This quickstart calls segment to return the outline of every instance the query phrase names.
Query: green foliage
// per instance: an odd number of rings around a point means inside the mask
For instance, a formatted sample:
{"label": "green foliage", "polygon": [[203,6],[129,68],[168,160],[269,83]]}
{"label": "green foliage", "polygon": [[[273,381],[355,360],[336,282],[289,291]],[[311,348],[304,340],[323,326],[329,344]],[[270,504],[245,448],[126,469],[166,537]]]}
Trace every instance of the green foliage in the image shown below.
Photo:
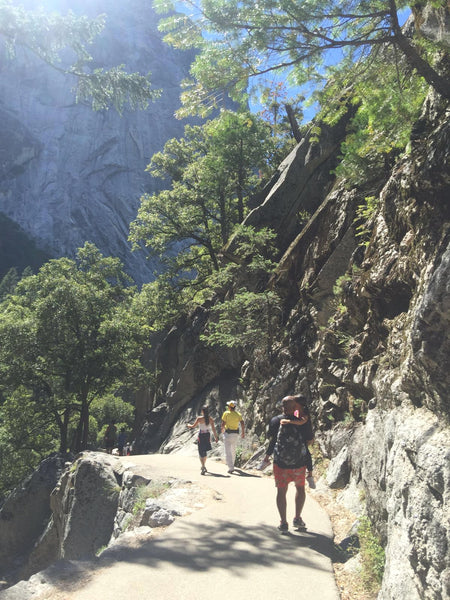
{"label": "green foliage", "polygon": [[129,308],[134,289],[125,287],[126,279],[118,259],[104,258],[92,244],[86,244],[78,253],[77,261],[64,258],[50,261],[41,268],[38,274],[23,279],[17,284],[15,292],[0,304],[0,388],[8,399],[17,387],[21,386],[28,391],[35,410],[43,419],[52,414],[53,423],[59,430],[61,451],[65,451],[68,443],[68,428],[73,425],[73,419],[77,418],[75,450],[85,448],[88,442],[89,408],[93,400],[120,384],[139,385],[141,371],[140,358],[143,342],[137,320],[132,317]]}
{"label": "green foliage", "polygon": [[356,237],[361,238],[360,245],[365,246],[369,245],[371,230],[368,225],[368,224],[372,219],[379,205],[379,198],[372,196],[365,198],[365,204],[358,205],[356,212],[356,217],[354,221],[356,225]]}
{"label": "green foliage", "polygon": [[58,433],[50,412],[42,411],[36,411],[36,406],[31,393],[23,387],[19,387],[12,392],[10,396],[0,401],[0,499],[13,489],[17,484],[32,472],[45,457],[58,449],[57,438]]}
{"label": "green foliage", "polygon": [[352,277],[348,274],[344,274],[337,279],[333,287],[333,294],[336,296],[340,296],[343,294],[346,284],[350,282]]}
{"label": "green foliage", "polygon": [[[301,136],[305,134],[305,125],[303,128],[299,125],[303,118],[303,109],[304,97],[300,95],[291,99],[285,82],[280,82],[277,85],[263,89],[258,102],[264,107],[260,112],[261,117],[267,122],[271,129],[274,143],[273,155],[270,162],[274,165],[279,165],[296,145],[298,141],[294,135]],[[292,114],[294,126],[289,117],[289,108]]]}
{"label": "green foliage", "polygon": [[13,293],[19,280],[19,275],[18,277],[17,269],[13,266],[6,274],[0,283],[0,301],[9,294]]}
{"label": "green foliage", "polygon": [[201,337],[211,346],[215,345],[232,348],[241,348],[250,355],[256,348],[263,350],[270,357],[272,350],[272,337],[281,316],[281,306],[280,300],[276,293],[269,291],[258,293],[249,291],[244,288],[238,290],[232,299],[222,302],[211,309],[213,319],[209,325],[209,333]]}
{"label": "green foliage", "polygon": [[[39,10],[30,11],[7,0],[0,0],[0,35],[9,58],[13,61],[17,47],[22,47],[58,71],[72,75],[77,82],[76,100],[91,100],[94,109],[104,109],[114,106],[120,113],[127,102],[133,108],[146,108],[149,102],[159,96],[159,90],[152,89],[149,75],[144,76],[137,73],[127,74],[122,65],[106,70],[102,68],[91,69],[93,58],[90,53],[90,46],[104,28],[106,19],[103,14],[92,20],[84,16],[79,17],[70,11],[64,16]],[[70,50],[74,58],[71,64],[64,63],[63,57],[67,56],[67,50]]]}
{"label": "green foliage", "polygon": [[148,292],[157,294],[164,305],[178,302],[169,291],[169,283],[178,290],[188,288],[192,291],[204,288],[204,283],[213,271],[220,271],[220,252],[235,227],[245,217],[247,198],[261,186],[261,179],[257,174],[260,168],[266,170],[273,145],[270,130],[261,119],[247,112],[237,113],[223,110],[218,117],[200,126],[186,126],[184,138],[180,140],[172,139],[167,142],[163,151],[154,155],[148,169],[155,176],[163,178],[170,182],[170,188],[157,194],[143,196],[136,220],[131,224],[130,238],[136,250],[142,242],[164,265],[164,276]]}
{"label": "green foliage", "polygon": [[[209,279],[209,287],[217,292],[216,301],[210,312],[210,319],[207,333],[200,337],[209,345],[233,348],[240,348],[250,355],[257,349],[267,357],[272,354],[273,334],[281,317],[281,300],[275,292],[266,289],[265,284],[277,265],[271,257],[275,254],[274,242],[275,236],[274,232],[264,229],[258,231],[250,227],[241,226],[236,232],[229,245],[224,251],[230,261],[214,280]],[[246,283],[235,289],[241,280]]]}
{"label": "green foliage", "polygon": [[96,398],[92,401],[90,409],[91,414],[100,425],[108,425],[112,420],[116,421],[118,432],[121,426],[130,427],[133,425],[134,419],[134,406],[130,403],[125,401],[121,398],[112,394],[108,394],[108,395]]}
{"label": "green foliage", "polygon": [[72,68],[69,72],[78,78],[78,83],[76,91],[76,101],[91,101],[93,110],[105,110],[112,106],[120,113],[126,104],[132,110],[141,109],[145,110],[150,102],[160,97],[162,91],[152,88],[150,81],[150,73],[145,76],[135,73],[127,73],[123,64],[107,70],[103,69],[96,69],[90,73],[80,72]]}
{"label": "green foliage", "polygon": [[404,37],[398,21],[398,12],[408,5],[404,0],[378,0],[375,5],[366,2],[356,3],[351,0],[311,0],[307,2],[262,0],[255,4],[254,0],[181,0],[185,14],[175,12],[178,4],[161,0],[156,0],[155,7],[165,16],[160,23],[160,30],[166,34],[165,40],[176,47],[191,47],[199,50],[191,69],[191,79],[186,84],[182,98],[184,106],[183,115],[190,112],[204,115],[223,103],[226,91],[233,98],[245,102],[249,79],[258,78],[265,84],[269,73],[277,72],[286,75],[291,83],[298,86],[309,85],[319,90],[330,77],[339,81],[340,94],[345,88],[345,81],[354,82],[359,77],[371,50],[376,49],[370,58],[378,61],[380,71],[385,65],[383,54],[377,52],[379,47],[398,47],[410,65],[445,97],[450,97],[450,87],[447,80],[439,75],[424,57],[421,45]]}
{"label": "green foliage", "polygon": [[160,275],[155,281],[143,285],[141,291],[133,299],[131,310],[141,324],[141,331],[150,334],[156,331],[161,331],[172,325],[189,304],[189,285],[194,283],[192,279],[183,280],[168,273]]}
{"label": "green foliage", "polygon": [[[153,283],[145,285],[133,301],[132,312],[148,332],[161,329],[173,323],[181,313],[209,298],[230,279],[230,269],[224,268],[223,249],[230,236],[245,216],[247,199],[262,184],[258,170],[267,170],[273,146],[270,128],[259,118],[247,112],[237,113],[223,110],[218,117],[200,126],[186,126],[184,138],[168,140],[163,151],[154,155],[148,168],[152,174],[170,181],[170,188],[158,194],[143,196],[136,220],[131,224],[130,238],[136,249],[142,241],[161,261],[164,270]],[[240,241],[240,260],[245,260],[246,244],[251,244],[248,238]]]}
{"label": "green foliage", "polygon": [[362,572],[361,574],[362,582],[366,590],[374,593],[378,592],[383,577],[385,558],[385,553],[378,537],[374,532],[370,520],[366,517],[362,517],[358,529],[358,535],[360,543],[360,549],[362,564]]}
{"label": "green foliage", "polygon": [[[350,131],[342,145],[342,158],[336,170],[337,175],[347,180],[349,187],[362,181],[369,181],[383,175],[392,165],[397,156],[405,150],[409,141],[412,126],[418,117],[427,92],[427,87],[422,79],[415,77],[403,63],[399,64],[395,55],[380,66],[378,63],[372,63],[363,76],[352,85],[352,102],[358,105],[358,109],[350,127]],[[332,101],[329,95],[335,95],[334,85],[323,98],[322,102]]]}

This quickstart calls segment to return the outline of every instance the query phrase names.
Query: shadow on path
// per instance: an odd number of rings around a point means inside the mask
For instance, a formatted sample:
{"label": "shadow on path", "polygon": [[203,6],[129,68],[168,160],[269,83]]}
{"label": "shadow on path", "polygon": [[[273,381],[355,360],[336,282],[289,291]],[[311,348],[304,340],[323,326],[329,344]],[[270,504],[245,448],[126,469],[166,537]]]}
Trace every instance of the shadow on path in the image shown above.
{"label": "shadow on path", "polygon": [[279,566],[292,564],[309,568],[323,570],[323,561],[317,560],[317,555],[323,555],[333,561],[338,559],[339,555],[331,540],[326,536],[312,531],[303,533],[291,532],[287,535],[282,535],[275,527],[265,524],[244,528],[230,520],[220,520],[214,526],[206,524],[199,529],[198,524],[191,524],[185,521],[180,523],[176,531],[167,530],[160,536],[148,539],[133,547],[118,545],[108,548],[99,559],[84,565],[87,570],[75,570],[61,579],[61,573],[46,574],[53,586],[64,589],[70,581],[71,589],[82,588],[98,569],[104,569],[120,562],[146,566],[150,569],[164,569],[166,564],[190,571],[206,572],[212,569],[221,569],[237,577],[247,577],[248,569],[254,566],[275,569]]}
{"label": "shadow on path", "polygon": [[243,477],[261,478],[261,475],[258,475],[254,474],[235,468],[231,475],[235,474],[240,476]]}
{"label": "shadow on path", "polygon": [[229,476],[229,475],[207,471],[204,476],[211,476],[219,478],[228,478]]}
{"label": "shadow on path", "polygon": [[[218,568],[238,574],[248,566],[255,565],[273,567],[277,564],[295,564],[308,566],[313,569],[319,568],[313,554],[319,554],[327,557],[331,560],[337,560],[338,554],[331,540],[324,535],[312,532],[296,533],[287,536],[280,534],[274,526],[265,525],[243,528],[230,520],[221,520],[213,526],[206,524],[200,528],[184,521],[173,534],[168,532],[161,537],[150,539],[137,548],[110,547],[99,560],[99,566],[104,567],[118,561],[123,561],[142,564],[152,567],[163,568],[166,562],[189,570],[206,571],[212,568]],[[300,553],[293,551],[301,547],[306,549]]]}

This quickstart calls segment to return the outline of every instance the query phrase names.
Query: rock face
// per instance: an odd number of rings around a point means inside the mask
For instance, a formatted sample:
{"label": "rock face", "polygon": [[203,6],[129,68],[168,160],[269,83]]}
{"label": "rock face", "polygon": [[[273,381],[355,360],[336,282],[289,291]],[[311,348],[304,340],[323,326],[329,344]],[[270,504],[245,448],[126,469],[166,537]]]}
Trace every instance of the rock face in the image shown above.
{"label": "rock face", "polygon": [[[194,319],[160,345],[157,364],[162,374],[155,389],[153,415],[165,408],[161,426],[144,429],[139,444],[150,446],[168,432],[167,425],[186,418],[186,411],[194,409],[202,396],[219,418],[225,400],[233,399],[246,408],[245,421],[257,436],[263,434],[269,418],[277,412],[276,404],[285,394],[302,393],[309,398],[318,440],[325,456],[332,459],[327,479],[332,488],[360,489],[365,497],[366,511],[386,550],[385,572],[378,600],[443,600],[450,597],[450,505],[450,408],[449,404],[450,296],[450,172],[449,165],[450,131],[448,107],[431,94],[412,136],[410,154],[401,158],[393,168],[371,184],[370,195],[377,197],[370,218],[365,222],[363,236],[355,236],[355,227],[361,223],[356,210],[370,193],[364,187],[348,189],[336,182],[312,208],[313,216],[297,235],[293,229],[288,239],[284,219],[291,198],[299,211],[304,207],[295,182],[304,180],[304,174],[291,167],[299,155],[299,147],[283,167],[290,180],[285,190],[279,177],[251,218],[276,228],[286,250],[270,285],[283,299],[285,317],[277,334],[276,349],[271,360],[234,358],[233,367],[238,384],[226,399],[215,394],[210,379],[196,378],[193,371],[186,386],[185,366],[194,362],[205,351],[192,327]],[[180,430],[175,424],[162,445],[163,451],[176,450]],[[204,354],[204,359],[217,366],[214,378],[226,377],[222,366]],[[271,199],[276,194],[282,204],[278,221]],[[190,331],[189,353],[185,342]],[[206,309],[202,321],[208,324]]]}
{"label": "rock face", "polygon": [[[411,137],[411,149],[366,189],[362,186],[349,189],[319,172],[309,171],[308,148],[298,146],[282,169],[287,188],[283,188],[283,175],[272,182],[252,216],[253,224],[270,224],[277,230],[284,252],[270,286],[279,293],[283,303],[283,321],[274,335],[273,354],[269,360],[258,355],[247,361],[238,353],[207,350],[199,338],[208,323],[208,307],[202,307],[179,324],[154,346],[155,388],[141,401],[140,412],[148,417],[135,446],[139,452],[178,450],[182,422],[203,403],[209,404],[218,423],[225,402],[234,398],[242,408],[248,429],[258,437],[264,434],[268,420],[277,411],[276,404],[285,394],[302,393],[309,399],[314,424],[322,452],[332,462],[327,479],[330,486],[358,490],[365,496],[365,509],[386,550],[385,571],[378,600],[445,600],[450,597],[450,407],[449,403],[450,297],[450,116],[448,105],[430,94]],[[295,226],[287,234],[286,222],[290,203],[295,203],[296,211],[308,210],[312,216],[299,232]],[[299,194],[299,189],[308,178],[324,182],[312,203],[309,194]],[[357,209],[369,195],[375,198],[369,217],[362,224]],[[123,491],[123,511],[114,526],[120,529],[134,497],[132,493]],[[363,224],[362,236],[355,236],[355,227]],[[328,168],[330,163],[318,161],[317,169]],[[273,205],[282,204],[278,219]]]}
{"label": "rock face", "polygon": [[277,247],[284,252],[300,229],[298,213],[308,214],[312,215],[327,194],[334,182],[333,170],[337,165],[340,145],[344,138],[346,129],[355,109],[351,107],[333,127],[320,122],[320,142],[311,142],[315,135],[311,129],[283,162],[265,188],[255,200],[259,205],[250,212],[243,223],[258,228],[275,226],[277,233]]}
{"label": "rock face", "polygon": [[33,474],[7,498],[0,511],[0,561],[2,574],[20,569],[23,565],[24,556],[28,555],[33,546],[42,534],[51,516],[51,512],[49,500],[51,492],[55,487],[64,469],[64,457],[56,456],[45,460]]}
{"label": "rock face", "polygon": [[[154,361],[160,368],[160,373],[153,397],[143,397],[138,400],[145,421],[141,433],[132,447],[136,453],[144,453],[158,450],[180,417],[180,413],[189,405],[197,414],[202,405],[207,404],[213,399],[215,406],[224,406],[229,396],[235,396],[239,387],[239,377],[241,358],[239,351],[208,348],[199,338],[207,322],[208,312],[200,307],[187,320],[182,320],[174,327],[167,334],[155,348]],[[146,411],[142,409],[144,402]]]}
{"label": "rock face", "polygon": [[112,525],[117,509],[122,480],[120,471],[118,472],[115,459],[102,453],[92,453],[78,459],[73,470],[67,470],[52,494],[50,504],[52,509],[53,519],[52,525],[55,529],[58,542],[57,557],[75,560],[93,556],[97,550],[108,543],[112,533]]}
{"label": "rock face", "polygon": [[2,573],[10,580],[26,578],[60,559],[76,560],[93,557],[96,551],[108,544],[112,534],[122,482],[122,470],[117,459],[103,453],[88,453],[81,456],[72,464],[57,456],[44,461],[35,473],[9,496],[0,511],[0,521]]}
{"label": "rock face", "polygon": [[[104,254],[118,256],[138,283],[152,278],[150,266],[143,252],[131,253],[127,240],[129,224],[135,217],[141,193],[158,191],[162,185],[144,172],[152,155],[162,149],[167,139],[182,135],[184,125],[173,117],[179,105],[180,81],[187,75],[192,55],[175,51],[163,44],[157,29],[157,19],[150,3],[142,0],[119,3],[110,0],[80,1],[56,0],[51,8],[64,14],[69,10],[92,17],[106,13],[107,24],[93,51],[99,66],[108,67],[123,64],[129,72],[151,73],[154,87],[163,90],[162,97],[143,111],[124,110],[122,117],[113,110],[95,112],[88,106],[75,103],[72,80],[54,70],[19,48],[16,59],[8,61],[2,53],[0,72],[0,116],[2,123],[2,134],[0,140],[0,210],[18,224],[40,247],[52,256],[71,255],[87,241],[94,242]],[[35,2],[22,2],[26,7],[35,8]]]}

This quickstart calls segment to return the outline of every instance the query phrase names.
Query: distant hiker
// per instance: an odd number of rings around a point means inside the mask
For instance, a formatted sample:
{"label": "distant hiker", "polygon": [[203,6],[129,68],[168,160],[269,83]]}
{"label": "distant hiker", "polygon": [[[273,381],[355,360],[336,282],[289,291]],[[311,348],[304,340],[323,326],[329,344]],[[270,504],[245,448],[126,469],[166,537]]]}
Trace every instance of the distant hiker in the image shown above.
{"label": "distant hiker", "polygon": [[117,438],[117,444],[118,448],[119,456],[123,456],[124,454],[124,448],[127,441],[127,434],[125,428],[121,428],[120,432]]}
{"label": "distant hiker", "polygon": [[313,465],[311,453],[309,447],[314,441],[314,434],[311,421],[310,412],[308,406],[308,402],[305,396],[299,395],[293,396],[296,403],[296,410],[294,414],[299,417],[305,417],[308,419],[304,424],[300,425],[303,439],[306,443],[306,480],[310,488],[314,489],[316,487],[313,472]]}
{"label": "distant hiker", "polygon": [[107,454],[112,454],[112,451],[115,445],[116,440],[117,430],[114,419],[112,420],[108,426],[105,432],[105,446]]}
{"label": "distant hiker", "polygon": [[278,528],[281,532],[288,532],[288,525],[286,516],[287,510],[287,490],[290,482],[294,482],[296,488],[295,503],[295,516],[293,522],[294,528],[307,529],[301,517],[301,513],[304,505],[305,499],[306,444],[303,438],[300,425],[307,423],[307,417],[295,417],[296,404],[295,397],[287,396],[282,399],[283,413],[271,419],[269,426],[269,434],[271,439],[266,454],[265,460],[269,460],[269,456],[273,453],[273,472],[277,491],[276,502],[280,518],[280,524]]}
{"label": "distant hiker", "polygon": [[241,431],[241,437],[244,438],[245,434],[245,427],[244,422],[240,413],[236,411],[236,404],[233,400],[226,403],[228,408],[223,414],[221,421],[222,425],[221,430],[224,435],[224,439],[225,455],[229,473],[234,472],[234,466],[236,453],[236,449],[239,435],[239,424]]}
{"label": "distant hiker", "polygon": [[187,424],[188,428],[192,429],[199,425],[199,431],[197,440],[198,446],[198,451],[201,464],[201,474],[204,475],[207,471],[205,464],[206,464],[207,452],[212,449],[211,444],[211,429],[216,442],[218,442],[218,438],[214,422],[212,418],[209,414],[209,409],[207,406],[203,406],[201,410],[203,415],[198,417],[193,424]]}

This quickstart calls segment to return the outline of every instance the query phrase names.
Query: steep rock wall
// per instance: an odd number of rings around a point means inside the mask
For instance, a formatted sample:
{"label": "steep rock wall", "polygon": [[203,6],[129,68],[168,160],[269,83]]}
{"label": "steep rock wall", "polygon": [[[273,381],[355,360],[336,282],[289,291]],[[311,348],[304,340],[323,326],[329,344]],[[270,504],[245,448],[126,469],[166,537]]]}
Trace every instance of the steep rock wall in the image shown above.
{"label": "steep rock wall", "polygon": [[[160,190],[161,184],[144,171],[153,154],[161,149],[169,138],[182,135],[184,124],[174,118],[174,112],[179,106],[180,81],[187,75],[192,55],[175,51],[163,44],[157,29],[157,19],[149,2],[141,0],[119,3],[109,0],[82,1],[56,0],[48,7],[64,14],[69,10],[92,17],[105,13],[107,17],[106,27],[95,45],[94,54],[99,66],[124,65],[129,72],[151,73],[154,87],[163,89],[162,97],[143,111],[124,110],[122,117],[113,110],[94,112],[89,106],[75,103],[72,79],[52,69],[19,47],[15,60],[7,60],[2,47],[0,61],[0,117],[2,121],[2,135],[0,139],[0,210],[18,224],[44,250],[52,256],[72,255],[86,240],[95,243],[104,254],[118,256],[138,283],[151,279],[151,267],[143,252],[131,253],[127,240],[130,221],[135,218],[141,193]],[[35,2],[24,2],[25,7],[36,8]]]}
{"label": "steep rock wall", "polygon": [[[411,154],[400,160],[378,195],[378,203],[363,239],[354,240],[354,252],[347,245],[353,226],[342,227],[348,214],[352,192],[336,189],[328,198],[315,239],[305,246],[302,242],[312,222],[291,246],[280,265],[278,283],[282,290],[289,290],[290,307],[298,294],[298,300],[291,312],[279,365],[287,385],[280,390],[279,376],[267,379],[265,404],[274,405],[273,389],[287,393],[300,390],[311,399],[322,447],[328,457],[334,458],[346,447],[342,460],[347,460],[349,470],[346,483],[357,483],[364,492],[368,513],[386,547],[385,573],[379,600],[428,598],[442,600],[450,595],[449,556],[450,439],[448,395],[449,299],[449,243],[450,191],[448,110],[431,97],[413,136]],[[336,430],[335,424],[339,421],[348,424]],[[350,256],[346,266],[340,259]]]}
{"label": "steep rock wall", "polygon": [[[356,209],[368,193],[362,188],[347,189],[338,182],[317,208],[308,223],[289,244],[271,284],[284,299],[285,320],[277,335],[278,349],[269,363],[256,358],[241,364],[239,384],[233,397],[245,411],[246,422],[256,436],[263,433],[282,396],[299,391],[309,398],[320,445],[326,457],[343,463],[341,484],[364,491],[366,509],[386,548],[386,566],[379,600],[443,600],[450,596],[450,524],[448,520],[450,491],[450,415],[448,401],[449,309],[450,174],[449,165],[450,132],[448,108],[431,95],[413,132],[410,154],[404,156],[375,188],[376,201],[362,237],[355,236]],[[182,394],[176,373],[172,371],[171,394]],[[176,426],[163,445],[176,450]],[[279,222],[271,209],[272,226],[282,228],[283,210]],[[184,410],[194,407],[193,395],[185,398]],[[169,362],[159,364],[163,372],[175,366]],[[210,395],[207,400],[218,410],[216,396]],[[200,384],[196,389],[196,397],[206,390]],[[155,401],[160,403],[165,392],[162,388]],[[276,192],[283,198],[283,186]]]}

